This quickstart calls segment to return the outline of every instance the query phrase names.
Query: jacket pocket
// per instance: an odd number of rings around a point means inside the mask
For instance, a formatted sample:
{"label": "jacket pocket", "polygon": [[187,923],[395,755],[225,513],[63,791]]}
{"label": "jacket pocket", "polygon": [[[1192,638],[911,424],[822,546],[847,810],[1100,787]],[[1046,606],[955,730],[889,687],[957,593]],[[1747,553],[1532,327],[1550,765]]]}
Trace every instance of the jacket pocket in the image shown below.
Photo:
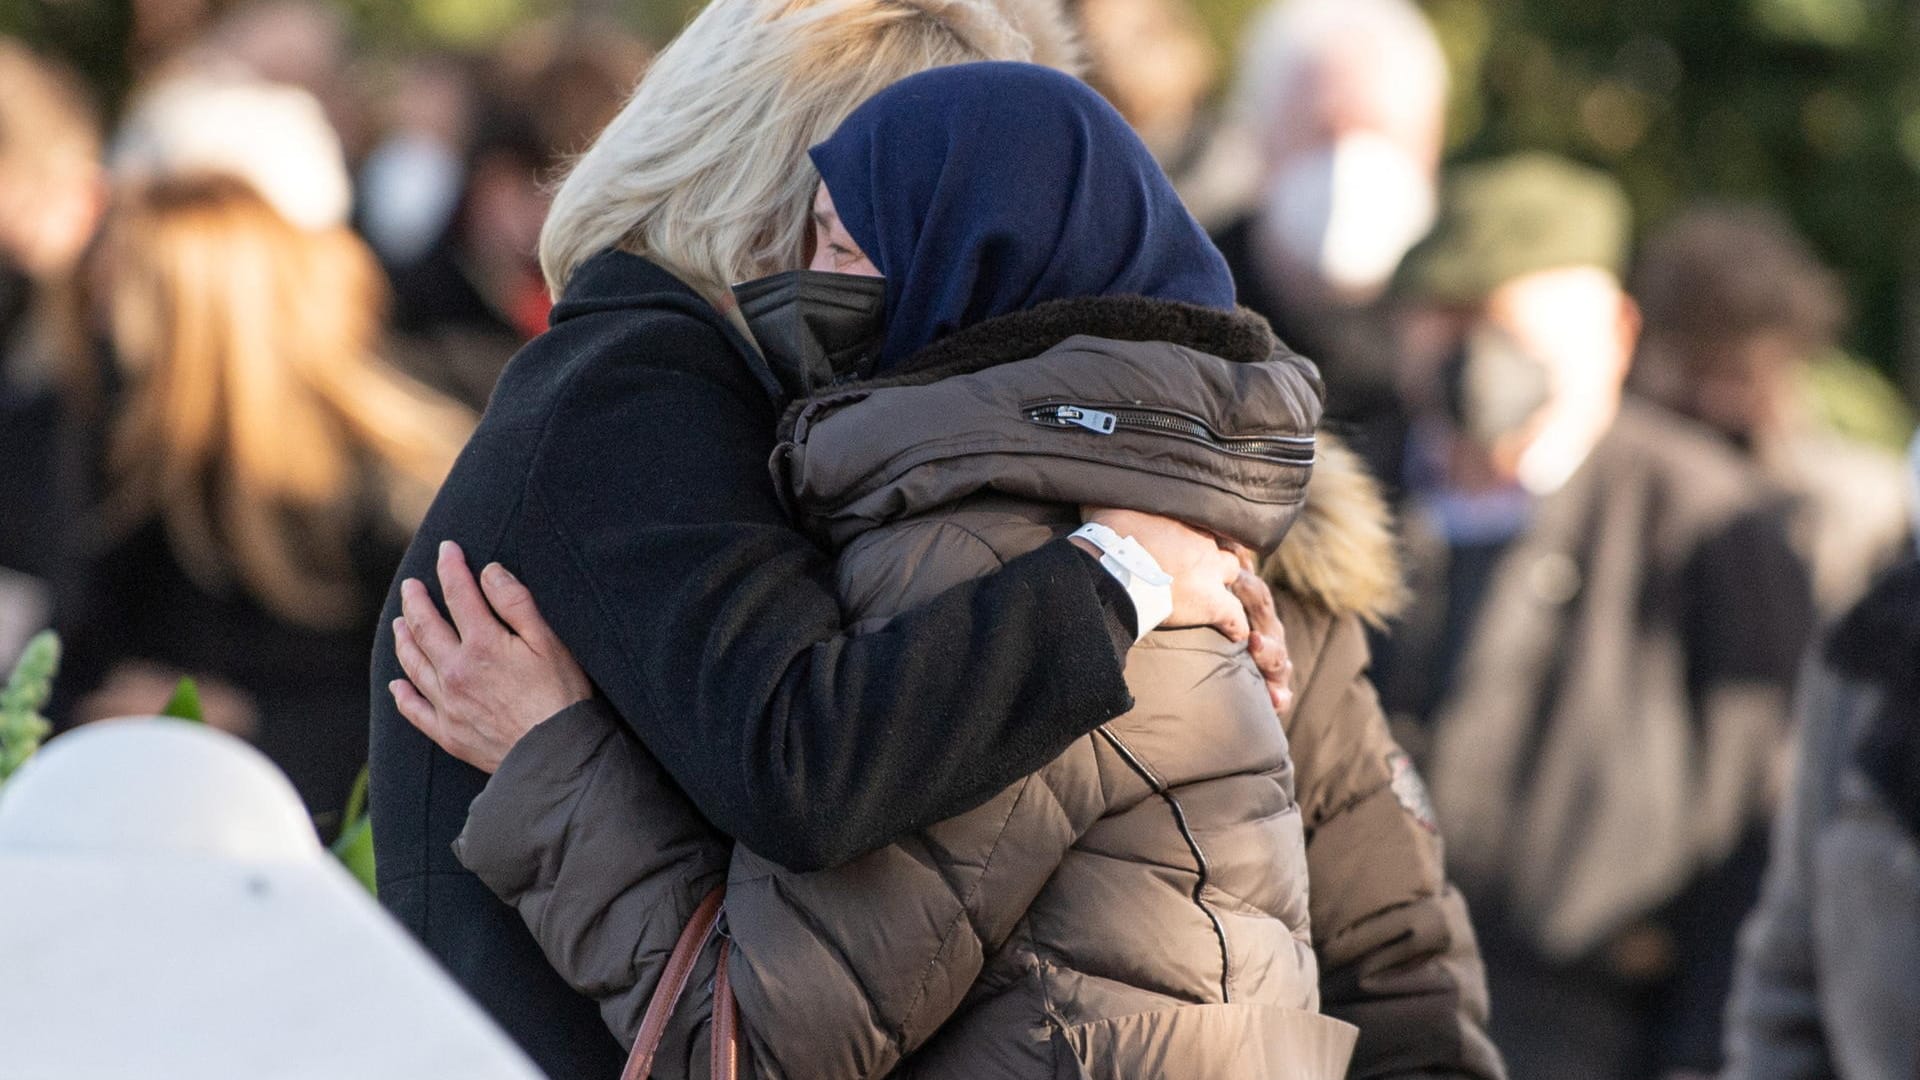
{"label": "jacket pocket", "polygon": [[1312,465],[1315,459],[1314,435],[1271,432],[1256,434],[1222,434],[1204,419],[1182,410],[1139,404],[1090,404],[1049,399],[1023,404],[1023,415],[1028,422],[1047,429],[1109,435],[1123,431],[1182,440],[1215,452],[1284,465]]}
{"label": "jacket pocket", "polygon": [[1273,1004],[1231,1003],[1175,1006],[1054,1029],[1055,1080],[1149,1080],[1155,1078],[1186,1080],[1340,1080],[1345,1076],[1358,1031],[1354,1026],[1319,1014]]}

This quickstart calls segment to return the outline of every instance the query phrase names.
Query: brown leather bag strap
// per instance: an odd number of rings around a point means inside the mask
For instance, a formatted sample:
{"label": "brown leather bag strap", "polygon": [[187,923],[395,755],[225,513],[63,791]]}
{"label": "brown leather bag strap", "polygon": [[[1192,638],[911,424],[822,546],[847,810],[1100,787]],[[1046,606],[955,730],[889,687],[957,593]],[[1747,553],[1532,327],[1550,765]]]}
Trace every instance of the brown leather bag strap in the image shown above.
{"label": "brown leather bag strap", "polygon": [[[676,1007],[685,990],[700,955],[716,930],[725,891],[724,883],[714,888],[696,907],[678,939],[645,1012],[621,1080],[648,1080],[654,1058]],[[723,950],[719,972],[725,972],[725,955]]]}
{"label": "brown leather bag strap", "polygon": [[731,991],[728,961],[731,950],[731,940],[723,938],[719,951],[718,966],[715,977],[710,1073],[712,1080],[737,1080],[738,1068],[738,1005]]}

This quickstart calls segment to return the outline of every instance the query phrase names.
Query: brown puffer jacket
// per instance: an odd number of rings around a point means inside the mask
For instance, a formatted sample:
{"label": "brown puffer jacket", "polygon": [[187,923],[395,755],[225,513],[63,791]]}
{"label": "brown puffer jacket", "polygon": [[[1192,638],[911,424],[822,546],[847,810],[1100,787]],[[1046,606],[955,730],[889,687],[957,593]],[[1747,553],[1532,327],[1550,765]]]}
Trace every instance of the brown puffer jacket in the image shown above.
{"label": "brown puffer jacket", "polygon": [[[737,848],[727,870],[731,976],[758,1076],[1343,1076],[1354,1031],[1318,1014],[1319,982],[1309,929],[1305,837],[1286,738],[1244,653],[1207,629],[1154,633],[1128,659],[1136,707],[981,807],[839,869],[792,874]],[[1269,549],[1299,511],[1319,397],[1311,367],[1280,352],[1257,321],[1138,301],[1076,301],[975,327],[916,358],[907,376],[818,395],[788,415],[791,436],[775,464],[802,515],[839,549],[847,607],[882,633],[885,618],[1072,528],[1074,504],[1134,505],[1183,518]],[[524,915],[560,972],[602,1004],[611,1028],[630,1040],[680,924],[722,872],[727,853],[639,745],[602,714],[582,708],[540,726],[516,749],[472,810],[460,857]],[[1483,1010],[1470,938],[1449,925],[1442,953],[1401,949],[1400,974],[1471,965],[1459,978],[1415,979],[1426,1005],[1451,988],[1446,1022]],[[698,1075],[704,1070],[711,952],[656,1064],[656,1076]],[[1458,1046],[1396,1061],[1405,1068],[1447,1068]],[[1107,336],[1062,339],[1064,326],[1095,329]],[[1120,341],[1149,327],[1158,342]]]}

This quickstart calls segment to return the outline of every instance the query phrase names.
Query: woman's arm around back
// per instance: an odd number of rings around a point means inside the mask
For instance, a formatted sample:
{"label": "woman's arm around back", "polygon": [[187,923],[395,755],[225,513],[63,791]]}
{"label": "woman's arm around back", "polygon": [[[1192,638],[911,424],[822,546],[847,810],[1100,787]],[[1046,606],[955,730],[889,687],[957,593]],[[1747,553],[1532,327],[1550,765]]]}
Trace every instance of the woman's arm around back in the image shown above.
{"label": "woman's arm around back", "polygon": [[861,637],[845,634],[829,557],[789,522],[766,471],[777,415],[717,319],[652,318],[643,339],[615,323],[631,313],[579,316],[607,326],[575,329],[604,354],[578,364],[558,397],[531,465],[515,527],[520,575],[602,692],[715,825],[767,858],[800,870],[832,865],[974,805],[1053,758],[1072,740],[1130,706],[1120,668],[1133,617],[1125,598],[1093,559],[1063,542],[1048,546]]}

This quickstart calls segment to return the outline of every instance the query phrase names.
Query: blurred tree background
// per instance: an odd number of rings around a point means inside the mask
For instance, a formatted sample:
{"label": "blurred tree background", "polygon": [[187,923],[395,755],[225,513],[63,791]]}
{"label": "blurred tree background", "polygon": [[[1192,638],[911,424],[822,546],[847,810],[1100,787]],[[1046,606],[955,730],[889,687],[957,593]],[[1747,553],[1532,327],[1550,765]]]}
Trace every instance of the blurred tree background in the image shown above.
{"label": "blurred tree background", "polygon": [[[1845,278],[1854,313],[1853,350],[1890,373],[1905,373],[1909,396],[1920,396],[1920,202],[1920,5],[1908,0],[1422,0],[1444,39],[1456,73],[1450,138],[1455,155],[1470,158],[1522,147],[1554,150],[1615,170],[1636,202],[1643,231],[1693,199],[1764,200],[1786,211]],[[687,0],[334,0],[370,51],[422,48],[482,49],[527,22],[575,11],[615,18],[661,42],[694,6]],[[231,0],[0,0],[0,27],[69,58],[94,79],[111,105],[143,57],[161,48],[173,29],[199,25]],[[1238,27],[1261,0],[1196,0],[1206,23],[1230,54]]]}

